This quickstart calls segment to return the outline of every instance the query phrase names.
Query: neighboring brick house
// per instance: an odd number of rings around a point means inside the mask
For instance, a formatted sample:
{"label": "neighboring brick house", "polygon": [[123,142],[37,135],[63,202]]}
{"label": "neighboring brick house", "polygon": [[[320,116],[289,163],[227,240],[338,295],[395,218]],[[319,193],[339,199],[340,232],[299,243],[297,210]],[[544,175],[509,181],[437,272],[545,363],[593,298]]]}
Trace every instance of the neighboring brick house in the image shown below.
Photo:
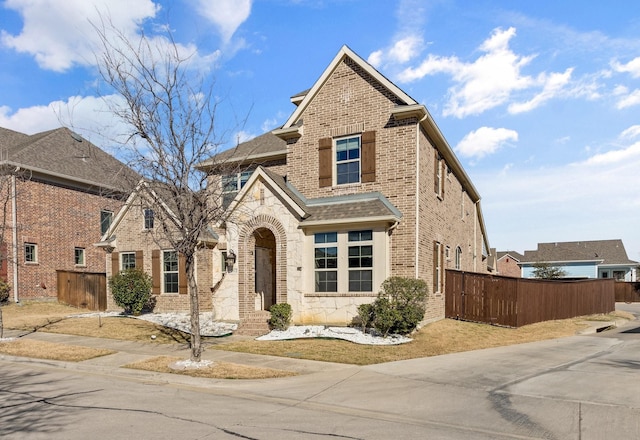
{"label": "neighboring brick house", "polygon": [[521,269],[519,265],[520,262],[523,261],[524,256],[516,251],[496,251],[497,264],[496,265],[497,271],[495,272],[499,275],[514,277],[521,277]]}
{"label": "neighboring brick house", "polygon": [[[152,276],[152,293],[155,312],[186,311],[190,308],[184,257],[172,249],[160,224],[165,219],[172,215],[176,208],[163,201],[158,195],[162,190],[155,189],[146,183],[141,183],[129,197],[122,208],[117,214],[109,228],[96,246],[104,249],[107,253],[107,278],[122,270],[139,268]],[[200,308],[204,311],[212,308],[210,288],[213,284],[212,278],[215,264],[222,268],[219,252],[214,252],[213,248],[217,243],[217,236],[212,229],[201,238],[196,255],[197,262],[195,272],[200,292]],[[107,309],[112,310],[118,309],[108,288]],[[160,208],[164,212],[156,212]]]}
{"label": "neighboring brick house", "polygon": [[563,270],[566,278],[611,278],[622,281],[637,281],[640,268],[640,263],[629,259],[622,240],[618,239],[604,240],[563,242],[538,243],[537,250],[526,250],[519,264],[522,269],[522,276],[526,278],[532,278],[536,263],[545,263]]}
{"label": "neighboring brick house", "polygon": [[238,256],[234,269],[223,278],[220,266],[214,264],[212,282],[218,284],[211,304],[218,320],[241,320],[276,303],[291,303],[295,324],[349,324],[357,313],[357,306],[374,300],[383,281],[391,276],[415,277],[427,281],[430,293],[425,319],[429,321],[444,318],[445,268],[484,273],[491,271],[488,241],[478,192],[425,107],[414,100],[345,45],[310,89],[291,98],[297,107],[283,126],[202,163],[199,169],[212,171],[220,162],[241,167],[241,174],[212,176],[211,184],[223,185],[229,206],[224,221],[218,225],[219,242],[214,253],[233,252]]}
{"label": "neighboring brick house", "polygon": [[114,212],[118,211],[122,205],[121,179],[131,173],[125,165],[67,128],[61,128],[32,135],[27,135],[0,127],[0,167],[2,171],[4,213],[3,254],[5,258],[6,278],[11,287],[11,296],[14,301],[57,298],[56,270],[105,273],[104,252],[93,245],[109,225]]}

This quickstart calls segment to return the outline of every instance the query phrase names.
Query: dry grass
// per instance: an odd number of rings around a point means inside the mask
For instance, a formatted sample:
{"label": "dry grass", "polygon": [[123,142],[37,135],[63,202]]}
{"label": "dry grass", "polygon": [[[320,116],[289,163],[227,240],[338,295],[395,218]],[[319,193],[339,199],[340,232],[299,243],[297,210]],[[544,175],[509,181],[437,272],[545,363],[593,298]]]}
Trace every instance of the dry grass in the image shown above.
{"label": "dry grass", "polygon": [[181,360],[180,358],[165,356],[161,356],[123,366],[127,368],[166,373],[172,373],[204,378],[221,379],[266,379],[295,376],[297,374],[289,371],[267,368],[261,368],[237,364],[222,362],[216,362],[207,367],[195,369],[186,369],[182,370],[170,368],[170,365]]}
{"label": "dry grass", "polygon": [[185,343],[189,341],[189,335],[183,332],[145,321],[133,318],[121,317],[92,317],[74,318],[69,316],[76,314],[88,312],[87,311],[60,304],[47,302],[32,302],[19,305],[12,303],[2,307],[4,325],[5,329],[28,331],[37,331],[113,339],[147,342],[151,342],[151,336],[156,335],[155,343]]}
{"label": "dry grass", "polygon": [[[211,348],[223,350],[325,361],[361,365],[365,365],[423,357],[544,340],[574,335],[580,330],[586,328],[585,317],[538,323],[514,329],[446,319],[427,325],[414,335],[411,343],[394,346],[377,346],[359,345],[345,341],[316,339],[310,340],[266,341],[247,341],[220,344]],[[609,315],[608,319],[616,318]]]}
{"label": "dry grass", "polygon": [[5,329],[35,331],[50,324],[64,319],[68,316],[72,314],[82,313],[82,311],[76,308],[52,302],[27,302],[18,304],[12,303],[2,306],[3,323]]}
{"label": "dry grass", "polygon": [[[414,340],[410,343],[397,346],[366,346],[339,340],[321,339],[312,339],[281,341],[257,341],[253,340],[216,344],[212,349],[353,364],[364,365],[501,346],[569,336],[584,328],[585,317],[543,322],[515,329],[451,320],[443,320],[426,326],[413,336]],[[119,317],[97,318],[67,318],[70,314],[81,313],[79,309],[52,303],[34,303],[17,306],[13,304],[3,307],[5,328],[60,333],[114,339],[151,342],[151,335],[156,335],[155,343],[187,343],[190,336],[181,332],[138,319]],[[592,316],[587,319],[605,321],[622,318],[633,319],[633,315],[621,311],[612,314]]]}
{"label": "dry grass", "polygon": [[90,359],[115,353],[114,351],[105,349],[99,349],[84,347],[61,344],[26,339],[0,340],[0,353],[15,356],[52,360],[76,362],[81,362]]}

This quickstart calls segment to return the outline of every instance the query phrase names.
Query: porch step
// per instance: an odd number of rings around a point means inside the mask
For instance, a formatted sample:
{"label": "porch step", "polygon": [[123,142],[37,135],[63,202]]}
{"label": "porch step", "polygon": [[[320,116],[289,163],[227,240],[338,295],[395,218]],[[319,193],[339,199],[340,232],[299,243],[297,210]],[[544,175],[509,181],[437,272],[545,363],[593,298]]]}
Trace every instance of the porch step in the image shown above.
{"label": "porch step", "polygon": [[268,322],[271,316],[270,312],[262,310],[250,313],[241,320],[235,333],[233,334],[247,336],[261,336],[267,334],[271,331]]}

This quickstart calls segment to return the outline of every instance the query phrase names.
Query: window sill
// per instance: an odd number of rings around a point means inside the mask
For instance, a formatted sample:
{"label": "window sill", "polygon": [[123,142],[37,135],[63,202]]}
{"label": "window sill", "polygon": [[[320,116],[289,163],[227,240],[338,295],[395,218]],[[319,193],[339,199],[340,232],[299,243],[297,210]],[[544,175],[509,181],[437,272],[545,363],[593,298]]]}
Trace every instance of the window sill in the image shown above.
{"label": "window sill", "polygon": [[24,262],[24,265],[27,266],[38,266],[39,264],[39,262]]}
{"label": "window sill", "polygon": [[313,292],[311,293],[305,293],[304,296],[307,297],[315,297],[319,298],[328,297],[377,297],[377,293],[371,292],[357,292],[349,293],[327,292]]}

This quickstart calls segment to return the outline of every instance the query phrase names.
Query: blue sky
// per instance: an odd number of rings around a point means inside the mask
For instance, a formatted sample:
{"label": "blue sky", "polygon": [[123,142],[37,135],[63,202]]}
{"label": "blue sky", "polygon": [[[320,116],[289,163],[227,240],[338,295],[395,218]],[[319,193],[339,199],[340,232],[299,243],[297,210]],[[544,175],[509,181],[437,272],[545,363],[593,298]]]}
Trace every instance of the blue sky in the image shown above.
{"label": "blue sky", "polygon": [[95,39],[90,22],[97,20],[97,11],[107,11],[115,25],[131,36],[143,29],[150,36],[159,25],[169,25],[178,44],[193,52],[214,78],[221,102],[220,125],[228,130],[227,140],[247,139],[282,125],[294,108],[289,97],[312,86],[344,43],[418,101],[426,105],[480,193],[491,247],[520,251],[535,249],[538,242],[622,239],[630,259],[640,259],[640,2],[463,0],[173,0],[0,0],[0,126],[31,134],[66,124],[117,156],[118,151],[94,133],[113,124],[96,91],[97,77],[94,63]]}

